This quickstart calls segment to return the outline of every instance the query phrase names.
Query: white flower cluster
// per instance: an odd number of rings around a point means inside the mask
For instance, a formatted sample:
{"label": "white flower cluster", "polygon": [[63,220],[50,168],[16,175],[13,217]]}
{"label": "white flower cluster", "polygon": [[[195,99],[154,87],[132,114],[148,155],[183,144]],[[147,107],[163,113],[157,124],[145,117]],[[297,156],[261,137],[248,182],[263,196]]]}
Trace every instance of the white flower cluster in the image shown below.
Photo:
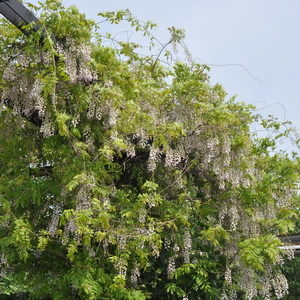
{"label": "white flower cluster", "polygon": [[86,83],[91,83],[97,81],[98,78],[96,73],[92,69],[89,64],[91,60],[91,47],[85,44],[75,44],[73,40],[69,39],[62,45],[62,44],[57,45],[58,53],[64,57],[66,69],[68,75],[71,83],[81,82]]}
{"label": "white flower cluster", "polygon": [[160,251],[159,247],[155,244],[152,243],[151,245],[152,251],[153,256],[157,258],[160,256]]}
{"label": "white flower cluster", "polygon": [[121,258],[119,258],[115,264],[115,267],[117,271],[118,275],[122,275],[122,276],[126,277],[127,271],[127,265],[128,265],[127,261]]}
{"label": "white flower cluster", "polygon": [[120,235],[122,236],[118,236],[117,241],[117,246],[119,251],[124,251],[126,247],[127,243],[127,239],[125,235]]}
{"label": "white flower cluster", "polygon": [[103,107],[96,101],[91,101],[89,105],[89,108],[87,113],[87,117],[90,119],[92,119],[101,120],[103,116]]}
{"label": "white flower cluster", "polygon": [[271,279],[271,282],[275,292],[275,294],[278,299],[282,299],[288,292],[288,288],[289,286],[286,278],[283,274],[279,273],[280,274],[276,274],[274,278]]}
{"label": "white flower cluster", "polygon": [[[47,99],[44,98],[43,93],[43,84],[41,79],[36,78],[36,72],[28,73],[27,69],[30,65],[30,61],[35,60],[44,65],[47,57],[43,52],[41,55],[34,58],[25,56],[27,54],[21,54],[9,64],[4,72],[3,79],[7,82],[6,86],[2,91],[0,98],[0,105],[4,105],[12,109],[14,115],[18,116],[22,116],[35,121],[40,125],[40,132],[46,137],[50,136],[54,134],[54,127],[47,111]],[[18,85],[14,83],[18,81]]]}
{"label": "white flower cluster", "polygon": [[0,257],[0,278],[5,276],[7,274],[8,264],[7,257],[2,253]]}
{"label": "white flower cluster", "polygon": [[169,278],[175,270],[176,269],[175,256],[170,256],[172,257],[169,257],[167,269],[167,274]]}
{"label": "white flower cluster", "polygon": [[94,248],[90,247],[87,247],[88,255],[91,257],[95,257],[96,256],[96,252],[95,252]]}
{"label": "white flower cluster", "polygon": [[[266,300],[273,299],[271,291],[274,290],[277,299],[281,299],[288,294],[288,283],[286,277],[281,273],[272,274],[272,267],[268,266],[267,265],[265,275],[261,274],[258,282],[255,281],[255,275],[253,270],[246,268],[241,271],[239,278],[238,286],[245,294],[245,298],[250,300],[258,296],[262,296]],[[226,268],[225,277],[225,281],[231,282],[231,274],[229,275]]]}
{"label": "white flower cluster", "polygon": [[[75,210],[78,211],[88,209],[92,208],[91,207],[91,201],[92,189],[95,185],[93,182],[94,179],[91,175],[89,179],[91,183],[87,183],[83,184],[80,185],[77,193],[75,199],[76,201],[76,205]],[[74,217],[72,217],[67,224],[64,229],[64,234],[62,242],[64,245],[68,242],[70,233],[71,234],[75,234],[76,239],[79,241],[81,238],[80,234],[77,231],[77,226],[76,221]]]}
{"label": "white flower cluster", "polygon": [[90,209],[91,207],[91,190],[94,185],[92,184],[82,184],[80,187],[78,192],[76,196],[76,210]]}
{"label": "white flower cluster", "polygon": [[15,82],[17,79],[17,69],[15,65],[15,64],[12,63],[8,65],[8,67],[4,70],[3,77],[4,80],[10,82]]}
{"label": "white flower cluster", "polygon": [[78,239],[76,240],[80,240],[78,233],[77,235],[76,233],[77,229],[77,227],[74,218],[71,218],[65,227],[64,230],[63,236],[61,242],[64,246],[65,245],[67,244],[69,240],[70,234],[76,234],[76,238]]}
{"label": "white flower cluster", "polygon": [[258,292],[255,283],[255,275],[252,269],[244,269],[242,273],[241,274],[239,285],[245,294],[245,299],[250,300],[256,297]]}
{"label": "white flower cluster", "polygon": [[77,126],[80,121],[80,114],[78,113],[74,115],[71,121],[72,124],[75,128]]}
{"label": "white flower cluster", "polygon": [[[222,134],[219,138],[216,131],[213,136],[209,137],[205,133],[200,130],[197,130],[184,139],[183,143],[183,147],[185,150],[185,155],[191,153],[196,156],[199,161],[200,161],[198,169],[201,174],[210,173],[214,173],[218,181],[220,191],[221,190],[225,190],[228,186],[237,187],[241,186],[250,187],[251,183],[251,177],[254,177],[256,171],[253,166],[253,162],[249,161],[249,149],[246,147],[240,150],[233,150],[231,144],[231,138],[222,131]],[[246,156],[247,158],[248,169],[242,163],[245,159]]]}
{"label": "white flower cluster", "polygon": [[272,287],[270,282],[270,278],[268,277],[263,277],[261,283],[261,288],[260,293],[262,296],[264,300],[270,300],[271,298],[271,291]]}
{"label": "white flower cluster", "polygon": [[174,168],[175,167],[181,162],[181,157],[179,153],[180,152],[175,151],[171,149],[169,149],[166,151],[165,162],[165,166],[168,167]]}
{"label": "white flower cluster", "polygon": [[112,108],[109,111],[108,120],[108,124],[109,128],[110,128],[114,127],[117,123],[118,111]]}
{"label": "white flower cluster", "polygon": [[172,239],[173,238],[165,238],[164,243],[164,249],[169,250],[167,249],[171,249]]}
{"label": "white flower cluster", "polygon": [[107,239],[104,239],[102,242],[102,247],[105,255],[108,254],[108,249],[109,243]]}
{"label": "white flower cluster", "polygon": [[231,270],[227,265],[224,276],[226,282],[230,284],[232,283],[232,277]]}
{"label": "white flower cluster", "polygon": [[129,145],[127,149],[126,148],[126,153],[127,157],[132,158],[136,156],[136,154],[135,147],[133,145]]}
{"label": "white flower cluster", "polygon": [[176,253],[176,257],[178,254],[177,253],[179,252],[180,248],[176,242],[173,247],[173,251]]}
{"label": "white flower cluster", "polygon": [[49,118],[49,117],[46,116],[40,128],[40,132],[42,133],[44,137],[49,137],[54,135],[55,131],[54,125]]}
{"label": "white flower cluster", "polygon": [[97,101],[97,97],[95,97],[91,102],[90,100],[89,107],[87,112],[87,116],[89,119],[93,119],[98,120],[103,122],[103,128],[106,130],[113,128],[116,126],[119,115],[119,110],[115,108],[112,107],[112,102],[114,101]]}
{"label": "white flower cluster", "polygon": [[287,187],[283,188],[285,189],[280,188],[276,193],[274,192],[272,196],[276,202],[277,207],[281,208],[288,207],[290,203],[291,198],[294,196],[294,191],[291,189]]}
{"label": "white flower cluster", "polygon": [[220,151],[219,147],[219,140],[216,138],[211,138],[206,141],[206,143],[203,143],[201,149],[200,149],[203,155],[203,161],[206,166],[208,166],[210,162],[218,156]]}
{"label": "white flower cluster", "polygon": [[[162,155],[165,154],[165,165],[166,167],[175,168],[182,160],[182,158],[179,152],[175,150],[171,149],[166,150],[162,150],[153,146],[151,146],[149,151],[148,168],[149,171],[152,172],[156,169],[157,165],[157,163],[161,161],[162,159]],[[134,134],[134,138],[138,139],[138,145],[143,148],[147,147],[149,144],[149,138],[145,131],[141,131],[139,132]],[[136,153],[132,151],[134,155]]]}
{"label": "white flower cluster", "polygon": [[138,141],[137,145],[142,148],[147,148],[145,147],[149,146],[149,137],[147,133],[144,129],[140,129],[135,133],[133,134],[133,138],[138,140]]}
{"label": "white flower cluster", "polygon": [[224,167],[229,167],[231,162],[231,144],[228,136],[225,136],[224,139],[222,146],[223,160]]}
{"label": "white flower cluster", "polygon": [[230,220],[230,230],[234,231],[238,228],[237,227],[240,217],[239,212],[236,206],[231,206],[229,209],[228,214],[229,212]]}
{"label": "white flower cluster", "polygon": [[137,264],[136,263],[131,271],[131,273],[130,280],[133,286],[137,286],[138,284],[138,283],[140,276],[140,270]]}
{"label": "white flower cluster", "polygon": [[48,225],[47,231],[48,231],[50,236],[54,236],[57,230],[59,222],[59,218],[61,213],[62,208],[59,206],[57,205],[53,207],[53,210],[52,215],[50,221]]}
{"label": "white flower cluster", "polygon": [[275,219],[276,217],[276,210],[274,206],[270,203],[265,206],[264,210],[257,210],[255,216],[256,220],[269,219]]}
{"label": "white flower cluster", "polygon": [[151,173],[152,172],[156,169],[157,164],[160,160],[161,156],[161,150],[157,148],[153,147],[151,147],[150,150],[148,162],[148,169]]}
{"label": "white flower cluster", "polygon": [[186,264],[190,263],[190,253],[192,249],[192,241],[190,232],[188,230],[184,232],[183,239],[183,255],[184,263]]}
{"label": "white flower cluster", "polygon": [[109,88],[113,86],[113,82],[110,80],[109,80],[104,83],[104,87]]}
{"label": "white flower cluster", "polygon": [[240,220],[240,214],[238,209],[236,205],[234,204],[225,203],[222,207],[219,212],[219,221],[221,225],[226,226],[226,221],[229,220],[229,228],[231,231],[235,231],[237,230],[237,226]]}
{"label": "white flower cluster", "polygon": [[284,253],[287,259],[290,260],[294,259],[295,255],[295,250],[293,249],[288,249],[284,251]]}
{"label": "white flower cluster", "polygon": [[[12,68],[16,73],[15,77],[18,77],[13,81],[9,81],[7,86],[3,90],[0,102],[5,105],[13,109],[14,115],[22,115],[26,117],[30,117],[35,114],[41,120],[45,119],[46,111],[46,102],[42,95],[42,85],[40,80],[34,78],[34,76],[31,77],[25,74],[24,70],[20,70],[14,69],[14,65],[9,65],[8,68]],[[14,84],[16,80],[19,84]],[[10,78],[7,78],[7,82]]]}
{"label": "white flower cluster", "polygon": [[144,223],[146,219],[147,213],[148,212],[144,209],[143,209],[139,211],[139,214],[138,219],[140,223]]}

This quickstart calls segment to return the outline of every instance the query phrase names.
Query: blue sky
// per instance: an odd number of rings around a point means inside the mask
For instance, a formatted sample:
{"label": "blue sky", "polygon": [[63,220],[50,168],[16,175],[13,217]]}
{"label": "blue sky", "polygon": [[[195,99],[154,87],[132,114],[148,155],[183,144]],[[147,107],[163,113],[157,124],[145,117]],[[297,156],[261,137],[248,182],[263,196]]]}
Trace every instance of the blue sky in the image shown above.
{"label": "blue sky", "polygon": [[[230,96],[237,95],[239,100],[256,105],[260,113],[265,115],[272,114],[276,116],[281,120],[291,120],[295,126],[300,132],[300,36],[299,32],[300,24],[300,0],[294,0],[200,0],[111,0],[107,1],[85,0],[63,0],[66,6],[74,4],[90,18],[97,19],[97,12],[116,10],[128,8],[137,18],[144,20],[150,20],[160,25],[155,34],[161,41],[166,42],[168,38],[167,27],[173,26],[185,29],[186,33],[186,43],[194,59],[201,63],[211,64],[211,81],[221,83]],[[123,38],[121,32],[119,38]],[[116,29],[120,32],[122,28]],[[38,1],[29,1],[33,3]]]}

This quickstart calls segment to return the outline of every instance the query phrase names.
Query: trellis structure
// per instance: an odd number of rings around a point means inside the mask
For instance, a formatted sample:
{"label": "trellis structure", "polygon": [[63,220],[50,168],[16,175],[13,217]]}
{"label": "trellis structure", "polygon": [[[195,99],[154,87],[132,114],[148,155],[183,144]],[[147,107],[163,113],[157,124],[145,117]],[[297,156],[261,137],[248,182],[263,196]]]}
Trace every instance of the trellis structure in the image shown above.
{"label": "trellis structure", "polygon": [[292,234],[290,235],[280,236],[281,241],[286,244],[286,245],[279,247],[282,249],[291,249],[295,251],[295,256],[300,256],[300,234]]}
{"label": "trellis structure", "polygon": [[8,20],[13,24],[25,34],[27,35],[30,34],[30,30],[26,29],[25,25],[28,25],[34,23],[33,28],[33,30],[38,30],[38,24],[37,26],[38,21],[39,21],[35,15],[20,2],[17,0],[0,0],[0,13]]}

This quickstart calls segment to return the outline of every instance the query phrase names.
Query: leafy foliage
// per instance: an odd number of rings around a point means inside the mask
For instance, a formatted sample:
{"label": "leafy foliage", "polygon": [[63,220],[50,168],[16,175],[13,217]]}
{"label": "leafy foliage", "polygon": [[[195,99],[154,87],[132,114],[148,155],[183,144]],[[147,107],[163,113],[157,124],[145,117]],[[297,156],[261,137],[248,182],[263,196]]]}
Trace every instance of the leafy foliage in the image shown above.
{"label": "leafy foliage", "polygon": [[283,272],[285,275],[288,281],[289,285],[289,294],[283,299],[291,300],[295,300],[300,297],[299,296],[300,292],[299,279],[300,261],[300,257],[295,257],[294,259],[284,265]]}
{"label": "leafy foliage", "polygon": [[[271,118],[266,120],[253,113],[253,107],[229,98],[220,85],[210,86],[206,65],[179,62],[172,64],[169,46],[183,45],[184,31],[173,28],[169,29],[171,37],[167,44],[159,46],[158,54],[145,56],[138,53],[139,45],[135,43],[114,41],[110,34],[101,33],[101,25],[89,20],[74,7],[64,8],[59,1],[49,1],[30,7],[40,14],[40,31],[27,38],[5,21],[1,22],[0,60],[1,108],[0,131],[0,246],[1,252],[0,295],[33,299],[212,299],[270,297],[282,298],[287,292],[285,277],[281,274],[280,265],[284,253],[277,247],[281,244],[275,235],[293,230],[299,198],[297,194],[299,175],[299,158],[294,154],[292,158],[283,152],[272,153],[279,139],[290,136],[291,132],[282,124]],[[156,26],[150,22],[144,23],[134,18],[128,10],[98,14],[114,25],[126,20],[134,29],[150,39],[150,49],[156,46],[156,40],[150,30]],[[274,132],[273,136],[260,138],[249,130],[254,122]],[[111,39],[116,47],[104,46],[105,39]],[[162,57],[170,63],[164,66]]]}

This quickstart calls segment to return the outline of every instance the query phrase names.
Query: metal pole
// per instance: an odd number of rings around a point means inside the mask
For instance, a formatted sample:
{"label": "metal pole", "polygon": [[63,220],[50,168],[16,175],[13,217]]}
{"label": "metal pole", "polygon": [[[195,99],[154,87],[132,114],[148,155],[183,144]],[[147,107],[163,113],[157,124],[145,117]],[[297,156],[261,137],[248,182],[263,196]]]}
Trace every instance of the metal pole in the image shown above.
{"label": "metal pole", "polygon": [[[29,30],[23,28],[24,25],[28,25],[32,23],[38,23],[39,20],[35,17],[35,15],[20,2],[17,0],[0,0],[0,13],[8,20],[13,24],[25,34],[27,35],[31,34]],[[33,28],[34,32],[38,30],[38,26],[34,24]]]}

